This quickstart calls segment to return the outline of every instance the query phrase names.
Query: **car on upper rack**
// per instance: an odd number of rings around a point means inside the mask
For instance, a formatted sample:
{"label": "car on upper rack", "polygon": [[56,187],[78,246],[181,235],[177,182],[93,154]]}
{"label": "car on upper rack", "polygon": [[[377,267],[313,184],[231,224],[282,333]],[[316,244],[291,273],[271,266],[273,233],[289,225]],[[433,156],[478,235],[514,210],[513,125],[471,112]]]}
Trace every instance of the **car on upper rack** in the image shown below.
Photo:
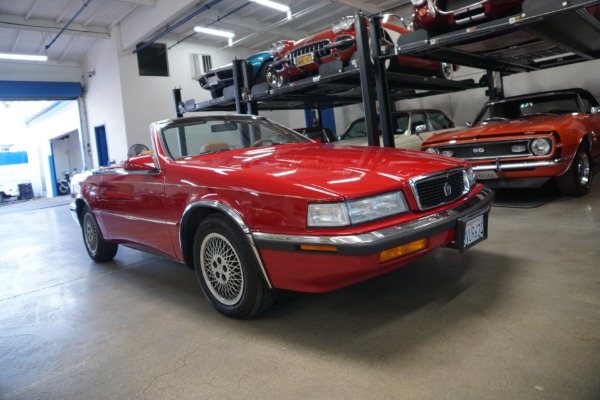
{"label": "car on upper rack", "polygon": [[[202,88],[210,91],[212,98],[217,98],[223,96],[225,88],[233,86],[234,83],[232,63],[212,69],[201,75],[198,78],[199,83]],[[247,58],[246,61],[251,64],[252,70],[253,84],[257,84],[265,82],[269,83],[269,86],[278,87],[284,83],[284,77],[275,73],[269,66],[273,59],[269,52],[260,52]]]}
{"label": "car on upper rack", "polygon": [[[443,111],[435,109],[414,109],[395,112],[391,112],[392,123],[392,127],[394,131],[394,141],[395,147],[415,150],[419,150],[424,140],[429,137],[439,133],[457,129],[456,125],[452,119],[446,115]],[[365,117],[361,117],[351,122],[338,141],[333,144],[337,145],[357,145],[366,146],[368,142],[365,121]]]}
{"label": "car on upper rack", "polygon": [[[290,81],[297,80],[319,74],[319,66],[339,59],[344,67],[348,66],[355,55],[357,48],[354,16],[347,16],[333,23],[331,28],[306,37],[296,41],[284,40],[272,44],[269,51],[273,58],[271,67],[276,73]],[[398,55],[392,59],[387,67],[389,71],[429,76],[436,76],[447,79],[452,79],[454,71],[459,67],[452,64],[409,56]],[[394,15],[387,14],[383,16],[381,24],[383,28],[386,39],[392,47],[399,37],[412,31],[401,25],[404,20]],[[273,83],[281,85],[283,81]],[[271,87],[278,87],[272,84]]]}
{"label": "car on upper rack", "polygon": [[85,248],[92,261],[105,262],[114,258],[120,244],[168,257],[193,268],[204,295],[216,310],[231,317],[249,318],[270,307],[279,289],[306,292],[326,292],[347,286],[399,268],[440,247],[448,246],[462,252],[486,239],[493,192],[476,181],[468,161],[408,150],[374,147],[338,147],[317,142],[266,118],[249,115],[222,114],[165,120],[150,125],[152,149],[136,145],[134,154],[121,164],[97,169],[78,184],[70,207],[73,217],[81,227]]}
{"label": "car on upper rack", "polygon": [[523,95],[487,102],[469,129],[439,134],[424,141],[421,149],[427,152],[460,158],[471,162],[479,181],[492,188],[505,187],[537,187],[554,178],[561,193],[568,195],[583,195],[589,192],[593,178],[593,162],[600,158],[600,113],[599,103],[589,91],[578,88]]}
{"label": "car on upper rack", "polygon": [[451,30],[493,18],[517,14],[521,13],[524,0],[415,0],[411,0],[413,5],[412,16],[414,29],[424,29],[430,31],[444,31]]}

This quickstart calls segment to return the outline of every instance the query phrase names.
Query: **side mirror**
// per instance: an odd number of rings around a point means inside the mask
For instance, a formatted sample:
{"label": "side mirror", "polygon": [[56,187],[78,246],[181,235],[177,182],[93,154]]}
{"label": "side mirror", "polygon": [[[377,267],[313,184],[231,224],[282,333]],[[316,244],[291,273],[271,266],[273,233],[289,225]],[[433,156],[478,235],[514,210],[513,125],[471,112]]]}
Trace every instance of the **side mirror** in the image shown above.
{"label": "side mirror", "polygon": [[471,122],[467,122],[464,124],[468,127],[470,127],[474,124]]}
{"label": "side mirror", "polygon": [[424,124],[418,124],[420,125],[416,125],[415,128],[416,134],[418,134],[426,132],[427,128],[428,127]]}
{"label": "side mirror", "polygon": [[133,157],[127,159],[124,164],[124,170],[127,172],[148,172],[146,173],[155,172],[158,170],[156,166],[152,155],[143,155],[139,156]]}
{"label": "side mirror", "polygon": [[592,107],[591,110],[592,111],[589,113],[594,114],[600,113],[600,107]]}

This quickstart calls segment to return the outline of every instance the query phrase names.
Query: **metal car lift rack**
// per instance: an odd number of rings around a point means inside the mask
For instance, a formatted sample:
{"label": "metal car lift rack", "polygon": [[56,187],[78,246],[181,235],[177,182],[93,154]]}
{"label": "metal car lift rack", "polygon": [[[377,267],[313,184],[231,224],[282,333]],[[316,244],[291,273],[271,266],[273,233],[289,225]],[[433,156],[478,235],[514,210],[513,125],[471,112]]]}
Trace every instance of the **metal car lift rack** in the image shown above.
{"label": "metal car lift rack", "polygon": [[[339,60],[322,65],[317,76],[299,80],[272,90],[264,83],[254,85],[249,64],[242,60],[233,60],[234,85],[224,96],[199,103],[193,100],[182,102],[180,90],[174,89],[177,116],[196,111],[235,111],[239,113],[257,114],[261,110],[304,109],[322,109],[362,103],[364,107],[368,145],[379,145],[379,131],[382,136],[384,146],[394,147],[391,113],[394,101],[470,89],[487,85],[490,97],[495,96],[492,77],[493,70],[505,75],[543,69],[600,58],[600,15],[592,16],[585,8],[600,4],[600,0],[530,0],[524,2],[522,13],[486,22],[460,30],[436,35],[420,30],[401,36],[397,47],[384,40],[380,16],[369,17],[369,26],[374,29],[367,29],[366,17],[358,11],[355,16],[357,52],[349,66],[344,67]],[[488,70],[487,79],[478,84],[471,80],[456,81],[385,71],[385,60],[401,54],[431,59]],[[379,44],[369,48],[369,35],[371,43]]]}

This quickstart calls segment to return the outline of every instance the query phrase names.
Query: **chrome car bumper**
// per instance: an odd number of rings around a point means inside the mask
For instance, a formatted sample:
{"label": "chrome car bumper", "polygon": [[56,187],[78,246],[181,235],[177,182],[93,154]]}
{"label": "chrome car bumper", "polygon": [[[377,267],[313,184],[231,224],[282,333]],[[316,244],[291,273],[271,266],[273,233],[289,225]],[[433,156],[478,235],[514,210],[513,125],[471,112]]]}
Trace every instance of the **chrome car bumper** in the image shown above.
{"label": "chrome car bumper", "polygon": [[355,235],[330,236],[286,235],[266,233],[253,233],[252,235],[258,248],[285,251],[297,251],[300,245],[336,246],[338,255],[353,255],[357,256],[373,254],[387,249],[447,231],[456,227],[459,219],[483,211],[489,210],[494,197],[493,191],[485,187],[477,195],[465,202],[453,208],[425,216],[416,220],[374,231]]}
{"label": "chrome car bumper", "polygon": [[512,162],[508,162],[504,163],[497,159],[495,164],[483,165],[473,165],[472,167],[474,171],[492,171],[501,172],[505,170],[517,170],[537,168],[546,167],[554,167],[563,165],[571,160],[568,158],[562,158],[548,161],[532,161]]}

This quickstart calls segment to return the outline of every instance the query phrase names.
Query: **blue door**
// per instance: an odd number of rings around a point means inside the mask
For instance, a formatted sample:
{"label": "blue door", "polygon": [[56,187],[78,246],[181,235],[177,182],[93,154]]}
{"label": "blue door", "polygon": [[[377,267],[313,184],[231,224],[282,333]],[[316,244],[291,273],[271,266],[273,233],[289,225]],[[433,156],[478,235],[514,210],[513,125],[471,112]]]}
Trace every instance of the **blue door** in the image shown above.
{"label": "blue door", "polygon": [[109,160],[107,143],[106,136],[105,126],[103,125],[94,128],[96,141],[97,150],[99,166],[109,166]]}

